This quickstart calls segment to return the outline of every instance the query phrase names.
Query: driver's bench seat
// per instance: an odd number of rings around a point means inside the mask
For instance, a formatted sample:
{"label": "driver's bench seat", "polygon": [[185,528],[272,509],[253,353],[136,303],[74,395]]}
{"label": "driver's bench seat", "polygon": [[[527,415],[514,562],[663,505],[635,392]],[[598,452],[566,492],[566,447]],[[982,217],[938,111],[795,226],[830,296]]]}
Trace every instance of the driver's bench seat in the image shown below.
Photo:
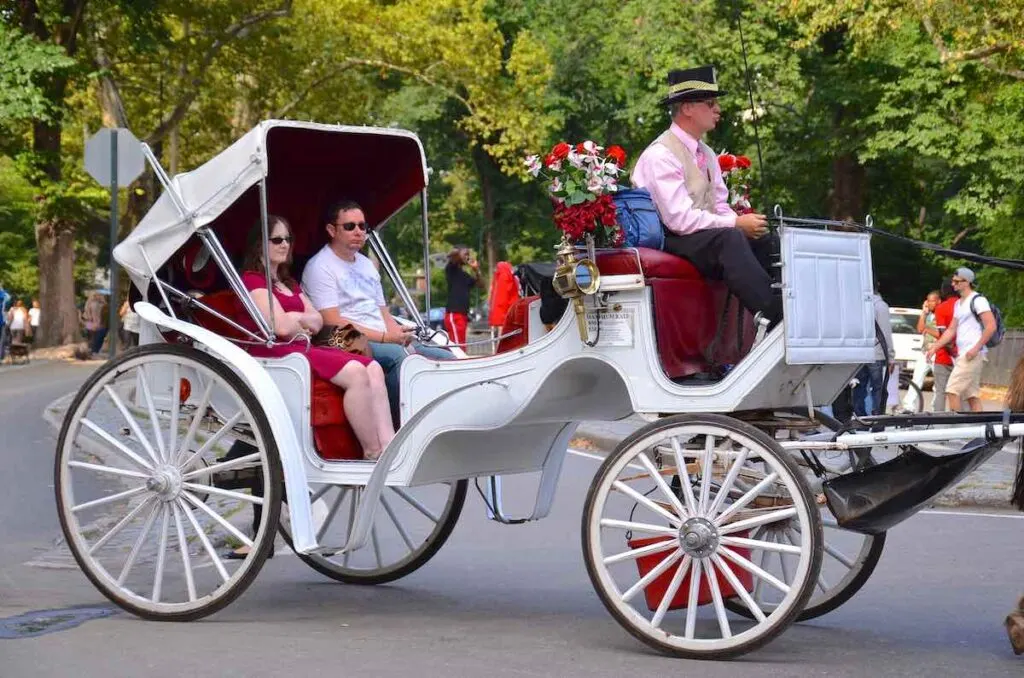
{"label": "driver's bench seat", "polygon": [[652,292],[655,332],[659,355],[664,372],[671,379],[714,375],[720,366],[734,364],[749,352],[754,338],[753,316],[731,295],[723,282],[705,279],[689,261],[662,251],[643,248],[597,251],[596,262],[602,275],[643,275]]}

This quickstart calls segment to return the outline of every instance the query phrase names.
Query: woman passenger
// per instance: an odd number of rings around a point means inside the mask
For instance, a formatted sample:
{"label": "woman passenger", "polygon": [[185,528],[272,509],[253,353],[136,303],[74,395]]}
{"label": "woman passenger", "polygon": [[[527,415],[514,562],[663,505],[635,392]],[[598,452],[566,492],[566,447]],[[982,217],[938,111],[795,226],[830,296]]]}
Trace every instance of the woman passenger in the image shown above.
{"label": "woman passenger", "polygon": [[[259,345],[245,345],[248,352],[257,357],[279,357],[293,353],[302,353],[308,358],[312,372],[344,389],[343,407],[352,428],[362,447],[365,459],[377,459],[394,436],[383,372],[379,364],[370,358],[328,347],[309,347],[302,335],[312,336],[321,329],[323,320],[290,274],[292,232],[287,220],[270,214],[268,248],[273,289],[273,306],[268,302],[267,281],[263,258],[262,229],[259,223],[250,231],[242,275],[242,280],[256,306],[268,321],[273,313],[273,327],[279,341],[295,340],[270,347]],[[251,319],[243,313],[243,320],[249,329],[255,329]]]}

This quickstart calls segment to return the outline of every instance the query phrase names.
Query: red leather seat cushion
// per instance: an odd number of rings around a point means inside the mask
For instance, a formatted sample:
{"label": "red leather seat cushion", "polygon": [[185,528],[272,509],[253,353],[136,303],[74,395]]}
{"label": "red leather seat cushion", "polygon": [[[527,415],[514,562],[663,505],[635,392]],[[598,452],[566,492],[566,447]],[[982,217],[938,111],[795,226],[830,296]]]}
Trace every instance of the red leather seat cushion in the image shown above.
{"label": "red leather seat cushion", "polygon": [[[744,308],[741,317],[737,309],[741,308],[735,298],[731,299],[717,343],[712,347],[719,324],[723,319],[723,308],[729,297],[727,287],[720,281],[705,280],[691,263],[685,259],[662,251],[642,248],[599,251],[596,256],[598,267],[602,275],[633,275],[642,273],[652,290],[655,330],[660,360],[664,371],[669,378],[678,378],[712,370],[712,361],[719,365],[736,363],[749,351],[753,338],[752,316]],[[744,322],[743,345],[738,346],[737,322]]]}
{"label": "red leather seat cushion", "polygon": [[320,456],[325,459],[363,459],[362,448],[348,422],[343,406],[343,391],[330,382],[313,376],[311,406],[311,421],[315,446]]}
{"label": "red leather seat cushion", "polygon": [[[227,339],[240,340],[252,340],[247,335],[223,320],[198,306],[194,311],[194,317],[195,323]],[[199,301],[213,310],[228,318],[234,319],[238,317],[241,311],[241,305],[233,290],[223,290],[199,297]]]}
{"label": "red leather seat cushion", "polygon": [[531,301],[540,300],[539,296],[535,295],[519,299],[512,304],[506,314],[501,333],[503,335],[519,330],[519,334],[501,339],[498,344],[496,352],[498,354],[514,350],[526,345],[529,339],[529,308]]}
{"label": "red leather seat cushion", "polygon": [[[642,273],[646,278],[655,278],[700,280],[701,276],[695,267],[686,259],[658,250],[643,248],[627,248],[616,250],[603,250],[596,253],[596,263],[602,275],[633,275]],[[638,263],[642,270],[637,270]]]}

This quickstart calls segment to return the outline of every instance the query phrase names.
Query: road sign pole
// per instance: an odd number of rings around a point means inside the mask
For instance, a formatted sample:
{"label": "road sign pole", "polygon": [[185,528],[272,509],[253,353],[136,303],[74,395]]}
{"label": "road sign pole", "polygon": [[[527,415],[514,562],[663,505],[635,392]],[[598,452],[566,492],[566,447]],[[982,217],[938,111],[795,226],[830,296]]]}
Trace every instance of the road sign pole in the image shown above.
{"label": "road sign pole", "polygon": [[115,358],[118,335],[119,306],[118,301],[118,267],[113,255],[113,250],[118,238],[118,147],[118,133],[116,129],[110,136],[111,154],[111,180],[110,184],[111,200],[110,227],[110,252],[109,256],[110,278],[109,288],[110,294],[108,330],[109,350],[110,360]]}

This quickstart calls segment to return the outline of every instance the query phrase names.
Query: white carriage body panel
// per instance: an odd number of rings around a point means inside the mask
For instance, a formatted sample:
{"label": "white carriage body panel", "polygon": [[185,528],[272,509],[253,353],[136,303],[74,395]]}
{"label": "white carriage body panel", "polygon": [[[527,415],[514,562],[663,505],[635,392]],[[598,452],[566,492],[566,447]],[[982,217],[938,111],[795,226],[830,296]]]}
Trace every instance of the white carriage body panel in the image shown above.
{"label": "white carriage body panel", "polygon": [[874,358],[875,333],[872,300],[873,287],[869,235],[865,234],[785,227],[781,230],[783,297],[786,331],[786,362],[791,365],[847,364],[871,362]]}

